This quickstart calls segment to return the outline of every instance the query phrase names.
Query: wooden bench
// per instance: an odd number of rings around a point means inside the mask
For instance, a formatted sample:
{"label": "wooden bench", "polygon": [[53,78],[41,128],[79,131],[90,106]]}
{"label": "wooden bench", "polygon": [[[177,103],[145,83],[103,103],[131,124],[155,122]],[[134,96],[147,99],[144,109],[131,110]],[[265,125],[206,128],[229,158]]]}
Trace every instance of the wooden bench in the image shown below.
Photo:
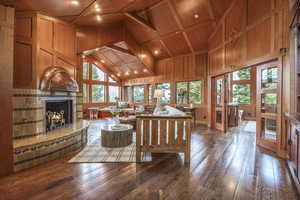
{"label": "wooden bench", "polygon": [[191,133],[191,116],[178,116],[174,117],[168,116],[158,116],[150,115],[148,116],[137,116],[136,141],[136,161],[139,162],[141,161],[141,156],[142,152],[165,153],[177,153],[182,152],[185,154],[184,157],[185,163],[190,163],[190,155]]}

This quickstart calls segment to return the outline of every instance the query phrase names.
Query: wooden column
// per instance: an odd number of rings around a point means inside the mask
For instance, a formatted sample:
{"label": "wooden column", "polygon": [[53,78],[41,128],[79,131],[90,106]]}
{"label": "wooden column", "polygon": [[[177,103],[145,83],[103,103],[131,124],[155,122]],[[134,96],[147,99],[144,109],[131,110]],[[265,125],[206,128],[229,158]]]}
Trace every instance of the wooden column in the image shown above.
{"label": "wooden column", "polygon": [[6,7],[0,5],[0,66],[1,70],[0,75],[0,111],[0,149],[0,177],[9,174],[13,172],[13,162],[12,127],[12,103],[13,81],[13,57],[14,49],[13,51],[14,31],[14,9]]}

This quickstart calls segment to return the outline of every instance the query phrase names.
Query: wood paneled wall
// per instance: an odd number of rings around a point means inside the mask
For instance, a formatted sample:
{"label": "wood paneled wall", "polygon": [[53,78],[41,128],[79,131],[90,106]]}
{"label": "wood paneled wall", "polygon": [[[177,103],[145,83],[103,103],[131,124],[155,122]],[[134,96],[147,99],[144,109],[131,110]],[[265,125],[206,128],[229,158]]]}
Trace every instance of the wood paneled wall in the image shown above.
{"label": "wood paneled wall", "polygon": [[171,83],[171,104],[176,104],[175,92],[176,82],[182,81],[201,80],[203,81],[202,93],[203,103],[199,105],[196,105],[197,109],[197,120],[202,122],[206,122],[207,118],[207,54],[189,54],[186,55],[170,58],[165,59],[157,61],[155,67],[155,71],[156,75],[148,77],[128,80],[123,82],[123,86],[140,85],[154,84],[161,83],[167,83],[165,82]]}
{"label": "wood paneled wall", "polygon": [[14,9],[5,7],[0,5],[0,66],[1,70],[0,77],[0,107],[1,111],[0,114],[0,149],[0,177],[8,174],[12,173],[13,169],[13,160],[12,121],[12,101],[13,79],[13,48],[14,26]]}
{"label": "wood paneled wall", "polygon": [[287,1],[281,0],[235,0],[218,25],[216,30],[209,40],[209,75],[212,76],[232,71],[250,65],[259,61],[265,61],[280,55],[280,48],[288,48],[288,5]]}
{"label": "wood paneled wall", "polygon": [[15,60],[14,71],[14,88],[39,88],[40,78],[45,70],[47,68],[54,65],[58,66],[62,66],[67,69],[70,74],[74,77],[76,77],[77,60],[76,53],[76,28],[64,22],[35,12],[21,12],[16,14]]}

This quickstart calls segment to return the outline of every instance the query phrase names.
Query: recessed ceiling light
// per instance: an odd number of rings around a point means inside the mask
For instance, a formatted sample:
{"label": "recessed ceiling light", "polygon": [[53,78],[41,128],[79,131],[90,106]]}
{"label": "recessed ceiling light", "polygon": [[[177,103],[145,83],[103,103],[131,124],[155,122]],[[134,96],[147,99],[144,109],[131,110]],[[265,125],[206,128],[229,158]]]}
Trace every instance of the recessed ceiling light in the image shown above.
{"label": "recessed ceiling light", "polygon": [[105,61],[103,60],[100,61],[103,63],[105,63]]}
{"label": "recessed ceiling light", "polygon": [[87,56],[83,55],[80,57],[84,58]]}
{"label": "recessed ceiling light", "polygon": [[125,74],[125,75],[129,75],[129,74],[128,70]]}
{"label": "recessed ceiling light", "polygon": [[138,74],[138,71],[136,70],[133,72],[136,74]]}
{"label": "recessed ceiling light", "polygon": [[79,1],[77,0],[73,0],[69,2],[71,3],[71,4],[76,6],[79,5]]}
{"label": "recessed ceiling light", "polygon": [[121,76],[120,72],[119,74],[118,72],[117,76]]}
{"label": "recessed ceiling light", "polygon": [[194,18],[197,19],[199,18],[199,14],[194,14]]}
{"label": "recessed ceiling light", "polygon": [[102,19],[100,15],[96,15],[96,17],[97,21],[101,21]]}
{"label": "recessed ceiling light", "polygon": [[160,54],[159,53],[159,50],[155,50],[154,53],[156,55]]}
{"label": "recessed ceiling light", "polygon": [[142,58],[145,58],[147,56],[144,54],[140,54],[141,59]]}
{"label": "recessed ceiling light", "polygon": [[143,72],[148,72],[148,70],[146,69],[144,69]]}
{"label": "recessed ceiling light", "polygon": [[97,51],[99,51],[99,48],[94,49]]}
{"label": "recessed ceiling light", "polygon": [[100,12],[101,10],[101,8],[97,7],[99,8],[95,8],[96,13],[97,12]]}
{"label": "recessed ceiling light", "polygon": [[96,62],[94,63],[97,65],[100,63]]}

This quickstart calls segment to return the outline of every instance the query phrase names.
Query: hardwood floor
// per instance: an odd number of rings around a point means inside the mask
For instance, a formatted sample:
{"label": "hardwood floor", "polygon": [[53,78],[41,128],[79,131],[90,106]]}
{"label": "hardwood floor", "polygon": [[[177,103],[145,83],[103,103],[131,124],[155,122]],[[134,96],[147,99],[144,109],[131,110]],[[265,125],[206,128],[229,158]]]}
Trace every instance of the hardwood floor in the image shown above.
{"label": "hardwood floor", "polygon": [[[267,199],[290,200],[299,199],[290,177],[288,170],[284,161],[275,157],[270,153],[262,149],[255,147],[255,134],[244,131],[240,128],[233,131],[229,134],[220,134],[216,131],[207,129],[203,127],[198,127],[193,130],[192,139],[191,164],[187,166],[183,166],[183,156],[174,154],[154,154],[153,162],[140,164],[126,163],[71,164],[66,162],[75,154],[69,154],[68,156],[28,170],[0,179],[0,199],[18,199],[22,200],[47,199],[129,199],[208,199],[212,200],[227,199],[239,199],[243,200],[258,199]],[[102,124],[94,123],[90,131],[90,142],[100,135],[96,128]]]}

